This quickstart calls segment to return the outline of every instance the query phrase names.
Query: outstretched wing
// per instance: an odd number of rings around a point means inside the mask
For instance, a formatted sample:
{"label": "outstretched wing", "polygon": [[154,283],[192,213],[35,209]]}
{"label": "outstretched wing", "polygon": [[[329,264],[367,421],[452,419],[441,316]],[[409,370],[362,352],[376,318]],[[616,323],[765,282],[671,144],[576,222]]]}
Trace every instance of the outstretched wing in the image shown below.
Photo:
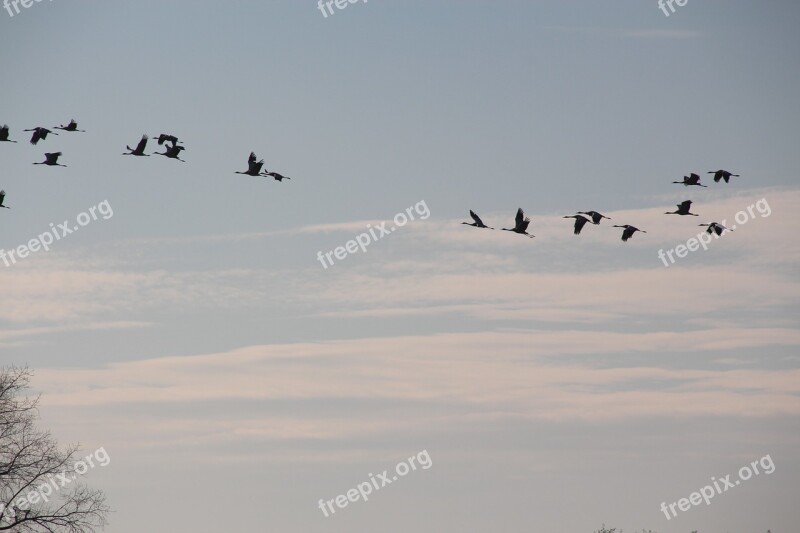
{"label": "outstretched wing", "polygon": [[147,135],[143,135],[141,139],[137,145],[137,147],[135,151],[142,153],[143,153],[146,147],[146,145],[148,141],[148,137]]}
{"label": "outstretched wing", "polygon": [[692,201],[690,200],[686,200],[678,204],[677,203],[678,208],[684,210],[682,209],[689,210],[692,203]]}
{"label": "outstretched wing", "polygon": [[636,229],[630,226],[623,231],[622,239],[623,241],[627,241],[633,234],[635,230]]}
{"label": "outstretched wing", "polygon": [[518,208],[515,219],[515,227],[520,227],[524,220],[524,214],[522,209]]}
{"label": "outstretched wing", "polygon": [[574,227],[574,233],[575,235],[579,235],[582,229],[588,221],[590,220],[582,216],[576,216]]}
{"label": "outstretched wing", "polygon": [[479,227],[484,225],[482,221],[478,215],[471,210],[469,212],[471,217]]}
{"label": "outstretched wing", "polygon": [[257,158],[256,154],[255,153],[251,151],[250,155],[248,159],[248,164],[251,165],[256,162]]}

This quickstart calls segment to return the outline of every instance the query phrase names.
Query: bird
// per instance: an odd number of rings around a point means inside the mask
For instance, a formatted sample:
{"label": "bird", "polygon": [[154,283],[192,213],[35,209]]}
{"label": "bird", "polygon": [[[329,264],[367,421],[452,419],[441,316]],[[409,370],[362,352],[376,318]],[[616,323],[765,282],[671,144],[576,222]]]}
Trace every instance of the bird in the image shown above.
{"label": "bird", "polygon": [[515,219],[515,228],[503,228],[501,230],[510,231],[533,238],[536,237],[532,235],[527,233],[527,229],[531,221],[528,217],[525,217],[522,208],[518,208]]}
{"label": "bird", "polygon": [[251,151],[248,161],[248,170],[244,172],[237,171],[234,173],[247,175],[257,177],[260,175],[261,169],[264,163],[263,159],[257,162],[257,157],[255,153]]}
{"label": "bird", "polygon": [[603,215],[598,212],[594,211],[590,211],[586,212],[578,212],[577,214],[590,216],[592,221],[594,225],[599,225],[602,219],[607,219],[611,220],[611,218]]}
{"label": "bird", "polygon": [[284,179],[291,179],[290,177],[284,176],[276,172],[264,171],[263,175],[265,176],[272,177],[276,180],[280,182]]}
{"label": "bird", "polygon": [[176,136],[162,133],[157,137],[157,141],[159,145],[163,145],[165,141],[166,142],[171,142],[175,147],[178,143],[178,139]]}
{"label": "bird", "polygon": [[181,151],[185,149],[183,146],[177,145],[173,145],[165,148],[165,153],[155,152],[153,154],[162,155],[169,158],[176,159],[182,162],[186,162],[179,157]]}
{"label": "bird", "polygon": [[85,130],[81,130],[77,129],[78,124],[77,123],[74,119],[71,119],[71,120],[67,126],[62,125],[54,127],[54,129],[59,129],[70,132],[85,132]]}
{"label": "bird", "polygon": [[578,236],[586,223],[590,222],[590,220],[580,214],[575,214],[577,215],[565,216],[563,218],[575,218],[574,229],[574,234]]}
{"label": "bird", "polygon": [[148,135],[143,135],[136,148],[132,149],[131,147],[126,145],[126,147],[129,151],[129,153],[124,153],[121,155],[145,156],[150,156],[144,153],[145,148],[148,141]]}
{"label": "bird", "polygon": [[725,170],[718,170],[716,171],[709,171],[708,174],[714,174],[714,181],[718,183],[721,179],[725,181],[725,183],[729,183],[730,177],[739,177],[739,175],[733,174]]}
{"label": "bird", "polygon": [[58,164],[58,158],[63,154],[60,152],[53,153],[45,153],[45,161],[40,163],[32,163],[35,165],[39,165],[58,166],[67,167],[64,165]]}
{"label": "bird", "polygon": [[622,235],[622,241],[627,242],[633,235],[637,230],[643,233],[647,233],[646,231],[642,230],[630,225],[615,225],[612,227],[624,228]]}
{"label": "bird", "polygon": [[27,129],[23,131],[32,131],[33,133],[30,142],[31,144],[36,145],[39,141],[47,138],[48,134],[58,135],[58,134],[48,129],[41,127],[36,127],[32,129]]}
{"label": "bird", "polygon": [[680,203],[681,204],[676,204],[679,209],[674,212],[667,212],[664,214],[690,215],[691,216],[700,216],[689,212],[692,202],[691,200],[687,200]]}
{"label": "bird", "polygon": [[699,224],[699,226],[708,226],[706,232],[710,234],[715,233],[720,237],[724,231],[735,231],[728,228],[723,225],[716,222],[713,222],[708,224]]}
{"label": "bird", "polygon": [[690,176],[684,176],[683,181],[674,181],[671,183],[679,184],[683,184],[684,186],[697,185],[695,186],[708,187],[701,184],[699,175],[695,173],[691,173]]}
{"label": "bird", "polygon": [[10,140],[9,137],[9,126],[5,124],[0,128],[0,142],[9,142],[16,143],[17,141]]}
{"label": "bird", "polygon": [[479,228],[483,228],[494,229],[485,225],[478,215],[471,210],[469,211],[471,218],[475,221],[472,223],[466,222],[462,222],[462,224],[471,226]]}
{"label": "bird", "polygon": [[6,194],[4,190],[0,190],[0,208],[6,208],[10,209],[10,207],[5,205],[4,206],[4,201]]}

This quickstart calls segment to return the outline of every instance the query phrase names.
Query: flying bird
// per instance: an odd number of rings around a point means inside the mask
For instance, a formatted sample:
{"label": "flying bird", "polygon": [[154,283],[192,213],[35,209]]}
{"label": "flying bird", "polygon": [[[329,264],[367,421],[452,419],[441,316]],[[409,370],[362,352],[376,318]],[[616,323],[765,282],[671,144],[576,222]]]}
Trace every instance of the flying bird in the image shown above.
{"label": "flying bird", "polygon": [[31,144],[36,145],[39,141],[47,138],[48,134],[58,135],[58,134],[48,129],[41,127],[35,127],[37,128],[23,130],[33,132],[30,142]]}
{"label": "flying bird", "polygon": [[77,123],[74,119],[72,119],[67,126],[62,125],[54,127],[54,129],[59,129],[70,132],[85,132],[85,130],[81,130],[77,129],[78,124]]}
{"label": "flying bird", "polygon": [[594,225],[599,225],[602,219],[607,219],[611,220],[611,218],[603,215],[598,212],[594,211],[590,211],[586,212],[578,212],[577,214],[590,216],[592,221]]}
{"label": "flying bird", "polygon": [[129,153],[124,153],[121,155],[145,156],[150,156],[144,153],[148,140],[148,135],[143,135],[136,148],[132,149],[131,147],[126,145],[126,147],[129,151]]}
{"label": "flying bird", "polygon": [[647,233],[646,231],[642,230],[630,225],[615,225],[612,227],[624,228],[622,235],[622,241],[627,242],[633,235],[637,230],[643,233]]}
{"label": "flying bird", "polygon": [[9,137],[9,126],[4,124],[0,129],[0,142],[9,142],[16,143],[17,141],[10,140]]}
{"label": "flying bird", "polygon": [[8,206],[4,205],[4,201],[6,194],[4,190],[0,190],[0,208],[11,208]]}
{"label": "flying bird", "polygon": [[691,173],[690,176],[684,176],[683,181],[673,181],[672,183],[678,184],[682,184],[685,186],[689,186],[694,185],[704,187],[708,187],[701,184],[699,175],[695,173]]}
{"label": "flying bird", "polygon": [[717,236],[721,236],[724,231],[735,231],[728,228],[723,225],[716,222],[713,222],[709,224],[701,224],[698,226],[707,226],[706,232],[710,234],[715,232]]}
{"label": "flying bird", "polygon": [[472,223],[462,222],[462,224],[471,226],[479,228],[483,228],[494,229],[485,225],[478,215],[471,210],[470,209],[469,213],[474,222]]}
{"label": "flying bird", "polygon": [[276,172],[264,171],[264,176],[267,177],[272,177],[276,180],[280,182],[284,179],[291,179],[290,177],[284,176]]}
{"label": "flying bird", "polygon": [[574,229],[574,234],[578,236],[586,223],[590,222],[590,220],[580,214],[575,214],[577,215],[565,216],[563,218],[575,218]]}
{"label": "flying bird", "polygon": [[522,209],[518,208],[515,219],[515,228],[503,228],[501,230],[510,231],[533,238],[534,236],[527,233],[527,229],[531,221],[528,217],[525,217]]}
{"label": "flying bird", "polygon": [[248,159],[248,170],[244,172],[237,171],[234,173],[247,175],[251,176],[256,177],[260,176],[261,170],[264,163],[263,159],[257,162],[257,155],[252,151]]}
{"label": "flying bird", "polygon": [[35,165],[40,165],[57,166],[66,167],[66,165],[62,165],[58,163],[58,159],[63,154],[60,152],[56,152],[54,153],[45,153],[45,161],[40,163],[32,163]]}
{"label": "flying bird", "polygon": [[731,177],[739,177],[739,175],[733,174],[725,170],[718,170],[716,171],[709,171],[708,174],[714,174],[714,181],[718,182],[723,179],[728,184]]}
{"label": "flying bird", "polygon": [[674,214],[681,215],[700,216],[689,212],[692,202],[691,200],[687,200],[680,203],[681,204],[676,204],[679,209],[674,212],[667,212],[664,214]]}
{"label": "flying bird", "polygon": [[162,152],[153,152],[157,155],[162,155],[166,157],[178,160],[182,162],[186,161],[180,158],[180,152],[185,149],[183,146],[177,145],[173,145],[165,148],[165,152],[161,153]]}

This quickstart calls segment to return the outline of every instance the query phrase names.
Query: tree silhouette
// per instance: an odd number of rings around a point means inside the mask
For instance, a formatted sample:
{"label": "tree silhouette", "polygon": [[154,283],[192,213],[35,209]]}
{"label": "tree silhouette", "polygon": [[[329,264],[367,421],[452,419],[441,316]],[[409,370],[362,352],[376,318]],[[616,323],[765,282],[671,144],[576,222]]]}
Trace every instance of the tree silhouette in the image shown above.
{"label": "tree silhouette", "polygon": [[92,533],[103,529],[109,511],[102,491],[89,488],[80,482],[74,466],[81,461],[76,455],[79,447],[72,445],[62,450],[49,432],[36,428],[38,397],[31,398],[24,395],[33,374],[29,368],[0,367],[0,531],[10,531],[22,533]]}

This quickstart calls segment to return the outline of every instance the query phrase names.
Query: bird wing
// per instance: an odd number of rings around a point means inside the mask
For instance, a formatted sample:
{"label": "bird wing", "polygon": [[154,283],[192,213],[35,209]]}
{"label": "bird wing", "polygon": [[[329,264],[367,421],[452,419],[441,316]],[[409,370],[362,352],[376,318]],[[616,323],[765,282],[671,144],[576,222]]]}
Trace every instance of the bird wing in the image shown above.
{"label": "bird wing", "polygon": [[580,234],[580,233],[582,229],[588,221],[590,220],[582,216],[576,216],[576,218],[574,226],[575,234]]}
{"label": "bird wing", "polygon": [[472,219],[479,225],[483,225],[483,223],[477,214],[470,210],[469,212]]}
{"label": "bird wing", "polygon": [[146,146],[148,140],[148,136],[147,135],[143,135],[141,139],[137,145],[137,147],[135,151],[142,152],[143,152]]}
{"label": "bird wing", "polygon": [[623,241],[626,241],[631,238],[635,231],[637,231],[637,228],[630,226],[629,226],[624,230],[623,234],[623,238],[622,236]]}
{"label": "bird wing", "polygon": [[515,218],[516,227],[520,227],[520,226],[523,222],[524,218],[524,214],[522,209],[518,208]]}
{"label": "bird wing", "polygon": [[530,219],[526,217],[518,226],[523,231],[527,231],[527,229],[530,223]]}
{"label": "bird wing", "polygon": [[686,200],[677,205],[679,209],[689,209],[692,203],[692,201],[690,200]]}
{"label": "bird wing", "polygon": [[253,152],[251,152],[249,157],[248,160],[248,164],[252,165],[252,164],[256,162],[257,158],[256,154]]}

